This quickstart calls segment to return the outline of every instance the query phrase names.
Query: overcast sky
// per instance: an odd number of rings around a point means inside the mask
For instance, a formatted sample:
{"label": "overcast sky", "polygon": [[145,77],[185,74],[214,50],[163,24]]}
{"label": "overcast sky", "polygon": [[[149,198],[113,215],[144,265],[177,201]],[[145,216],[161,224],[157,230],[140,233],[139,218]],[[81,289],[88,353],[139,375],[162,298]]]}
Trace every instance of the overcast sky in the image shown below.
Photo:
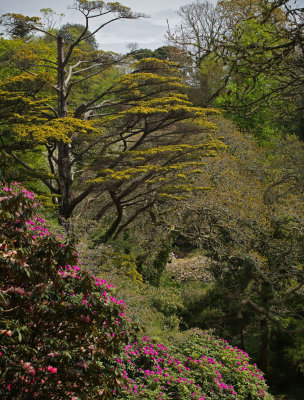
{"label": "overcast sky", "polygon": [[[139,48],[149,48],[154,49],[167,44],[164,35],[167,29],[167,25],[166,20],[168,19],[171,27],[174,27],[178,22],[178,16],[176,12],[181,6],[192,2],[192,0],[121,0],[120,3],[130,7],[133,11],[142,12],[150,15],[151,18],[138,20],[124,21],[118,21],[109,25],[96,36],[100,48],[104,50],[110,50],[120,52],[126,52],[128,43],[137,43]],[[63,12],[66,16],[63,22],[74,22],[81,23],[82,21],[79,12],[68,10],[67,7],[73,5],[73,0],[0,0],[0,14],[9,12],[20,13],[30,16],[39,16],[39,10],[43,8],[51,8],[59,13]]]}

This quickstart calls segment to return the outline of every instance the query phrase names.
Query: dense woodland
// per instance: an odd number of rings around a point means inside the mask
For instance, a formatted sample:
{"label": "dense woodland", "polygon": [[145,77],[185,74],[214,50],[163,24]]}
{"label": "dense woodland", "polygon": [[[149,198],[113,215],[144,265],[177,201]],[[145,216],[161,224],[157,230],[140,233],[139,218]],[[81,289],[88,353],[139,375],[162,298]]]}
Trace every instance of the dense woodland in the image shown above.
{"label": "dense woodland", "polygon": [[304,201],[304,61],[304,9],[295,2],[284,0],[223,0],[215,4],[198,0],[179,8],[180,25],[167,27],[166,46],[156,49],[132,49],[126,55],[103,51],[95,35],[109,24],[114,29],[122,20],[148,18],[117,2],[75,0],[74,7],[82,17],[82,24],[62,23],[61,16],[51,9],[42,9],[40,17],[9,13],[1,16],[0,60],[0,399],[67,399],[248,400],[267,399],[300,400],[304,398]]}

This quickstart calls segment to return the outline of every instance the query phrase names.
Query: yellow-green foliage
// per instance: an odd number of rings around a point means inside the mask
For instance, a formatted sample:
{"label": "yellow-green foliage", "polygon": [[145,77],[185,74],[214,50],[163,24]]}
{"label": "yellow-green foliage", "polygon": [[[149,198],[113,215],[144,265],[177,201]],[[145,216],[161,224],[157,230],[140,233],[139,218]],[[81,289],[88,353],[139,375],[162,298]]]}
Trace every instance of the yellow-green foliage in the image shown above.
{"label": "yellow-green foliage", "polygon": [[17,135],[25,137],[28,136],[33,138],[36,142],[41,143],[45,143],[55,141],[60,141],[68,143],[72,141],[71,136],[77,134],[95,134],[100,133],[100,130],[94,127],[94,121],[83,121],[75,118],[68,117],[64,118],[60,118],[49,121],[40,126],[28,126],[19,124],[14,127],[14,130]]}
{"label": "yellow-green foliage", "polygon": [[42,116],[41,112],[44,106],[45,99],[39,100],[34,99],[30,94],[30,88],[35,88],[35,85],[43,85],[43,79],[31,75],[27,73],[23,73],[6,79],[0,83],[0,118],[1,116],[0,124],[4,125],[15,124],[34,125],[39,125],[47,120]]}
{"label": "yellow-green foliage", "polygon": [[142,150],[133,150],[125,153],[131,156],[146,156],[158,154],[168,152],[168,153],[173,152],[180,153],[178,152],[183,152],[191,150],[193,151],[202,150],[214,151],[213,155],[215,155],[215,149],[223,148],[226,146],[222,142],[213,140],[209,142],[196,145],[194,144],[183,144],[175,145],[159,146],[154,148],[150,148]]}
{"label": "yellow-green foliage", "polygon": [[102,269],[111,271],[118,275],[119,277],[123,278],[128,277],[133,282],[140,285],[143,283],[143,278],[141,274],[137,270],[136,261],[133,255],[129,254],[125,254],[119,253],[111,250],[104,253],[101,259]]}
{"label": "yellow-green foliage", "polygon": [[0,54],[2,65],[0,72],[1,76],[5,78],[14,75],[19,75],[21,71],[30,71],[34,79],[37,74],[47,73],[50,76],[47,82],[49,86],[54,83],[56,76],[56,69],[53,65],[56,61],[56,52],[54,52],[54,45],[51,43],[47,43],[40,38],[36,40],[27,42],[21,39],[8,40],[1,38],[0,41]]}
{"label": "yellow-green foliage", "polygon": [[[124,180],[128,180],[132,178],[141,174],[146,174],[150,172],[159,172],[165,174],[174,171],[177,178],[184,178],[183,175],[176,174],[176,171],[180,170],[186,173],[184,169],[195,166],[204,165],[204,162],[185,162],[183,163],[177,163],[172,165],[166,166],[156,165],[152,164],[140,165],[135,167],[129,168],[124,168],[123,170],[119,170],[107,169],[99,171],[99,175],[103,175],[95,179],[91,180],[91,182],[98,183]],[[149,175],[147,178],[147,183],[152,183],[157,181],[161,181],[164,177],[157,177],[153,179],[148,179]],[[197,173],[197,170],[192,171],[190,170],[187,174]]]}

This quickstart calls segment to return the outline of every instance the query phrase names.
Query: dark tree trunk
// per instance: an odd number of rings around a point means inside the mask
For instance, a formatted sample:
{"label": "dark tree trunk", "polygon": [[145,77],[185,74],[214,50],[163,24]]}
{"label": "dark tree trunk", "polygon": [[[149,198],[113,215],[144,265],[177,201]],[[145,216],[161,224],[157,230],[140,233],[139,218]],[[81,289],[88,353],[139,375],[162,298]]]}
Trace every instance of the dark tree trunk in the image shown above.
{"label": "dark tree trunk", "polygon": [[244,337],[243,330],[241,327],[240,334],[241,348],[243,350],[245,350]]}
{"label": "dark tree trunk", "polygon": [[[70,144],[60,141],[57,148],[58,154],[58,164],[59,190],[60,194],[58,199],[59,207],[58,214],[60,224],[64,226],[68,232],[71,230],[71,226],[70,219],[73,211],[72,204],[72,185],[73,181],[71,155],[70,148]],[[63,118],[67,117],[67,109],[66,98],[67,94],[66,83],[66,76],[64,48],[64,39],[60,35],[57,39],[58,60],[57,79],[58,107],[58,117]]]}
{"label": "dark tree trunk", "polygon": [[107,242],[108,240],[112,238],[119,226],[122,220],[123,216],[123,207],[117,198],[115,192],[110,190],[109,192],[113,202],[116,208],[117,215],[115,220],[107,231],[104,235],[103,238],[103,242]]}
{"label": "dark tree trunk", "polygon": [[265,317],[261,320],[260,327],[260,367],[262,371],[266,374],[268,374],[270,365],[270,330],[268,321]]}

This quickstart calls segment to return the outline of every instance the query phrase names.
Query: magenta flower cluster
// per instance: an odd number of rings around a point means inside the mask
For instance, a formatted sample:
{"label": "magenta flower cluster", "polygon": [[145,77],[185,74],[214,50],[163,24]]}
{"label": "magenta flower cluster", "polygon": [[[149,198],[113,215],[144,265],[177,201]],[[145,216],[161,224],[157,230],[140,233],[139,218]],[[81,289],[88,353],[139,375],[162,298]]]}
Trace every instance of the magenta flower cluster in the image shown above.
{"label": "magenta flower cluster", "polygon": [[[255,365],[249,364],[249,358],[247,353],[235,347],[230,347],[225,339],[217,339],[194,329],[189,339],[183,348],[175,348],[175,357],[171,355],[172,351],[161,344],[157,344],[149,337],[145,337],[139,342],[126,346],[122,357],[117,359],[117,363],[123,368],[124,377],[127,383],[123,386],[124,392],[120,399],[153,399],[157,400],[178,399],[200,400],[223,399],[229,399],[233,400],[239,398],[258,399],[273,398],[268,394],[266,385],[262,375]],[[186,356],[191,352],[195,353],[198,357]],[[192,344],[196,344],[195,349]],[[212,356],[212,352],[217,354]]]}
{"label": "magenta flower cluster", "polygon": [[[13,184],[13,188],[5,186],[4,185],[1,189],[5,192],[11,193],[12,195],[17,196],[17,194],[21,192],[27,198],[33,200],[35,199],[35,193],[27,190],[22,186],[20,182],[14,182]],[[33,203],[33,207],[37,207],[36,206],[41,203],[37,200]],[[17,192],[16,190],[17,188]]]}

